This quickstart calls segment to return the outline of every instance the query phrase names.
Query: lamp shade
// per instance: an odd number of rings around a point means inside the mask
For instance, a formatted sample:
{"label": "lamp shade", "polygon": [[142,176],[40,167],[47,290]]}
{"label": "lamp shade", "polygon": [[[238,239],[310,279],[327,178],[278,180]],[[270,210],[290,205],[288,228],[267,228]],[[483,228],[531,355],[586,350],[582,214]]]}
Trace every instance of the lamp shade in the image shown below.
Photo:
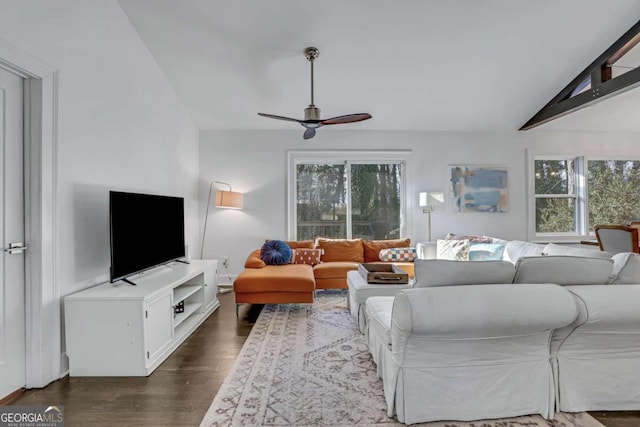
{"label": "lamp shade", "polygon": [[419,192],[419,206],[422,207],[438,205],[444,204],[444,192]]}
{"label": "lamp shade", "polygon": [[243,205],[243,193],[236,192],[230,191],[216,191],[215,202],[215,206],[219,208],[242,209]]}

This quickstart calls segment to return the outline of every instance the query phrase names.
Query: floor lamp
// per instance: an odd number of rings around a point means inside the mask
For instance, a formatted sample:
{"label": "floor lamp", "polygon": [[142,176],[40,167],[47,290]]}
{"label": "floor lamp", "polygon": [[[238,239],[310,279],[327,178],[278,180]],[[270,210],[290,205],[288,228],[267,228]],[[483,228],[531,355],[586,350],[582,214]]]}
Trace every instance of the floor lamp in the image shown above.
{"label": "floor lamp", "polygon": [[428,242],[432,241],[432,235],[431,214],[434,210],[435,206],[444,204],[444,192],[419,192],[419,206],[423,208],[423,213],[426,213],[428,216]]}
{"label": "floor lamp", "polygon": [[212,181],[210,186],[205,217],[201,249],[200,259],[202,259],[207,226],[208,220],[209,208],[211,204],[211,198],[214,186],[217,184],[228,186],[228,190],[217,190],[215,196],[215,205],[217,208],[236,209],[243,209],[243,193],[233,192],[231,185],[225,182],[217,181]]}

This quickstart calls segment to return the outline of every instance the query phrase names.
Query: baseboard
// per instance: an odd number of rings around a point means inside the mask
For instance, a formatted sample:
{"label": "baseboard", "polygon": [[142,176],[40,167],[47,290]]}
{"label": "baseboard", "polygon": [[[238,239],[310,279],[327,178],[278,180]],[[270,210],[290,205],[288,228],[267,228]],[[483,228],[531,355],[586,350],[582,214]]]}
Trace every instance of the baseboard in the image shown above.
{"label": "baseboard", "polygon": [[9,405],[18,399],[25,392],[25,388],[21,388],[0,399],[0,406],[5,406]]}

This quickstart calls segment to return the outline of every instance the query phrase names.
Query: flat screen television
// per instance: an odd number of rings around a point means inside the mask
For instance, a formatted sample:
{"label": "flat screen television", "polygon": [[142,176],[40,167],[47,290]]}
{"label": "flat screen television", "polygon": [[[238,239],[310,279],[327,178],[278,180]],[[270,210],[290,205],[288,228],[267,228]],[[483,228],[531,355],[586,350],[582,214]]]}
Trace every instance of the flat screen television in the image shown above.
{"label": "flat screen television", "polygon": [[110,223],[110,251],[111,259],[110,282],[125,279],[129,276],[185,256],[184,221],[184,198],[177,197],[110,191],[109,203]]}

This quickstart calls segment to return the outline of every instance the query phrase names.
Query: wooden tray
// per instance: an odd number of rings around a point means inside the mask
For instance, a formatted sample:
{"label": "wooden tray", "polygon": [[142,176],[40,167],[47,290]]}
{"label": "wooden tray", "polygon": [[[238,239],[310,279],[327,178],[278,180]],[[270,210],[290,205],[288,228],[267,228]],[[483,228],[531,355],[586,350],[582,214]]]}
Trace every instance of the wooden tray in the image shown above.
{"label": "wooden tray", "polygon": [[358,270],[362,277],[370,284],[408,284],[409,280],[409,274],[394,264],[384,264],[362,263],[358,265]]}

